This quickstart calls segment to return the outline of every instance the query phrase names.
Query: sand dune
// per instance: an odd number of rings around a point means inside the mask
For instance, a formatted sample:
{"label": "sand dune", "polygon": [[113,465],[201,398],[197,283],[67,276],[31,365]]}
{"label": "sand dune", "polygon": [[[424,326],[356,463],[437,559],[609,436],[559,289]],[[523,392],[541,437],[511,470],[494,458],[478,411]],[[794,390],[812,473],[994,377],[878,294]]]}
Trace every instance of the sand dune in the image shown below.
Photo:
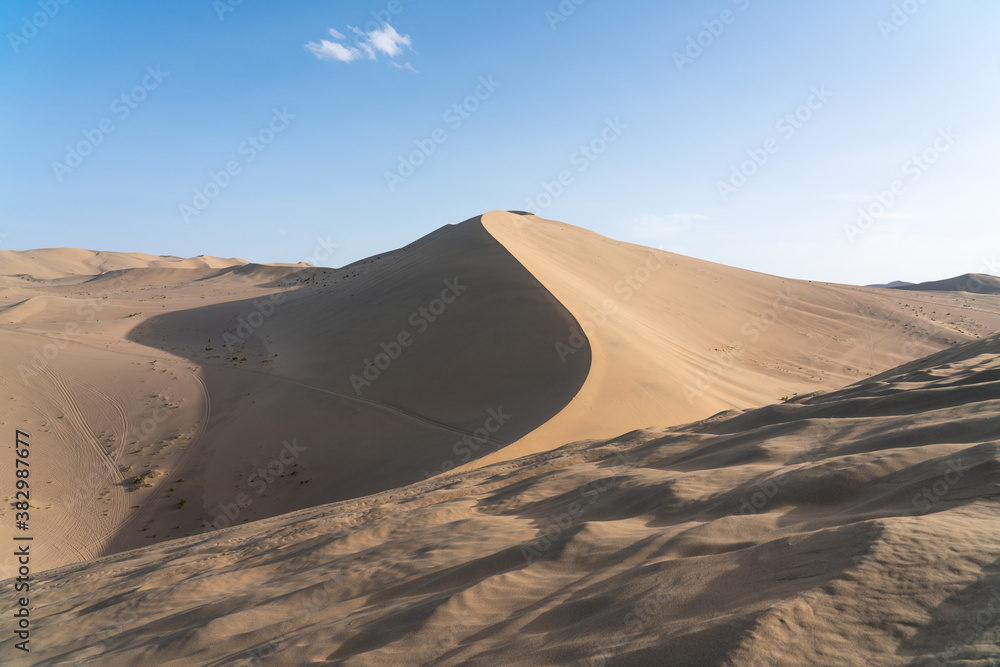
{"label": "sand dune", "polygon": [[868,285],[869,287],[892,288],[902,287],[907,286],[915,284],[914,283],[903,281],[897,281],[899,280],[888,283],[882,284],[874,284]]}
{"label": "sand dune", "polygon": [[109,271],[133,268],[158,267],[173,268],[221,268],[246,264],[244,260],[237,258],[226,259],[205,255],[189,258],[182,258],[171,256],[155,256],[139,252],[124,253],[120,252],[96,251],[74,248],[47,248],[27,251],[0,250],[0,275],[7,276],[22,275],[42,279],[61,278],[71,276],[97,275]]}
{"label": "sand dune", "polygon": [[905,284],[894,286],[895,289],[911,291],[953,291],[968,292],[976,294],[1000,294],[1000,278],[985,274],[965,274],[953,278],[937,281],[933,281],[916,284]]}
{"label": "sand dune", "polygon": [[[487,463],[545,450],[554,442],[611,436],[635,427],[684,423],[725,409],[758,406],[786,397],[834,388],[950,345],[1000,330],[996,296],[972,302],[965,296],[945,294],[905,294],[896,291],[783,279],[615,241],[563,223],[494,211],[484,216],[484,226],[574,315],[593,350],[593,367],[578,395],[562,413],[515,444],[476,463]],[[562,333],[560,353],[572,358],[571,331]]]}
{"label": "sand dune", "polygon": [[[417,481],[502,447],[538,427],[570,401],[586,376],[590,357],[584,352],[568,368],[551,351],[551,342],[574,323],[570,314],[473,219],[423,238],[406,249],[340,269],[318,272],[303,286],[282,294],[279,304],[258,299],[223,303],[156,316],[130,332],[129,339],[185,356],[202,367],[213,406],[213,417],[200,441],[198,457],[173,474],[185,478],[206,511],[189,513],[183,533],[204,529],[204,521],[221,526],[229,521],[219,510],[243,492],[254,502],[240,511],[239,521],[274,515],[330,501],[356,497]],[[274,458],[293,440],[303,449],[293,468],[271,478],[265,489],[247,475]]]}
{"label": "sand dune", "polygon": [[[943,351],[836,391],[745,412],[733,411],[681,427],[645,429],[443,477],[395,490],[45,572],[35,580],[34,664],[59,664],[87,658],[102,664],[394,664],[839,664],[986,664],[997,658],[1000,544],[997,540],[1000,400],[1000,336]],[[8,637],[0,649],[13,656]]]}
{"label": "sand dune", "polygon": [[[40,435],[55,455],[36,464],[49,483],[37,490],[38,567],[52,567],[410,484],[437,474],[547,451],[572,441],[610,438],[638,428],[668,426],[837,388],[906,361],[1000,329],[1000,296],[917,293],[786,280],[619,242],[568,225],[524,215],[494,212],[437,231],[407,246],[338,269],[247,264],[239,260],[157,258],[140,254],[46,251],[7,252],[0,267],[53,278],[0,277],[0,422]],[[11,461],[0,460],[0,475],[10,474]],[[4,522],[0,538],[14,530]]]}

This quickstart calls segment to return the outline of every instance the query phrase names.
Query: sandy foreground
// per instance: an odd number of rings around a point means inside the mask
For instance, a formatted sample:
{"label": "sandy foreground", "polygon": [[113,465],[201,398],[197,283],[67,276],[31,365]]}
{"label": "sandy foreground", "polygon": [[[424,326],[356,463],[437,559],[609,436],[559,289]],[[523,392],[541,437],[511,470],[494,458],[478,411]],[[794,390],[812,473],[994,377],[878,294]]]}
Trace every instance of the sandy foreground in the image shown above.
{"label": "sandy foreground", "polygon": [[1000,470],[996,440],[1000,415],[1000,336],[953,349],[835,392],[742,413],[724,413],[683,427],[639,430],[608,440],[590,441],[373,495],[44,572],[35,580],[37,665],[92,659],[101,664],[448,664],[986,664],[1000,656],[1000,541],[996,540]]}
{"label": "sandy foreground", "polygon": [[[903,291],[782,279],[611,240],[570,225],[507,212],[491,212],[342,269],[249,264],[238,259],[161,257],[67,249],[0,251],[0,416],[10,453],[0,459],[5,505],[0,515],[0,540],[13,544],[14,430],[31,438],[32,651],[27,661],[4,635],[0,659],[28,664],[239,664],[573,663],[598,664],[985,664],[997,650],[1000,597],[996,439],[1000,430],[1000,295],[954,291]],[[11,549],[0,576],[17,572]]]}

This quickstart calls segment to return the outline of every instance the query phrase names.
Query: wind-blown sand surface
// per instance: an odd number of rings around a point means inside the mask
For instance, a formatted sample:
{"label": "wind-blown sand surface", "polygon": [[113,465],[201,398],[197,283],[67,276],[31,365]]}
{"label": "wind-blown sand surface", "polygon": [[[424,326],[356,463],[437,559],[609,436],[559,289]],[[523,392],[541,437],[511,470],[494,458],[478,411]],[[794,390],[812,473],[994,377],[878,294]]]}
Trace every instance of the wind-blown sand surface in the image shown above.
{"label": "wind-blown sand surface", "polygon": [[[637,430],[605,440],[589,441],[369,496],[41,573],[33,583],[35,648],[30,663],[47,665],[87,659],[103,665],[166,664],[497,664],[843,665],[988,664],[1000,655],[1000,542],[997,538],[1000,492],[1000,335],[950,349],[836,391],[740,413],[734,410],[685,426]],[[9,657],[14,639],[5,639],[0,648]]]}
{"label": "wind-blown sand surface", "polygon": [[[177,258],[69,249],[0,251],[0,425],[26,430],[39,445],[33,464],[32,529],[36,537],[35,568],[48,568],[411,484],[443,472],[544,452],[577,440],[614,437],[637,428],[671,426],[704,418],[723,410],[754,408],[788,397],[836,388],[938,350],[1000,330],[1000,296],[901,291],[787,280],[612,240],[563,223],[494,211],[439,230],[407,246],[338,269],[248,264],[241,259]],[[3,508],[0,539],[10,539],[11,509]],[[0,457],[0,478],[12,479],[13,456]],[[13,557],[0,557],[0,576],[13,573]]]}

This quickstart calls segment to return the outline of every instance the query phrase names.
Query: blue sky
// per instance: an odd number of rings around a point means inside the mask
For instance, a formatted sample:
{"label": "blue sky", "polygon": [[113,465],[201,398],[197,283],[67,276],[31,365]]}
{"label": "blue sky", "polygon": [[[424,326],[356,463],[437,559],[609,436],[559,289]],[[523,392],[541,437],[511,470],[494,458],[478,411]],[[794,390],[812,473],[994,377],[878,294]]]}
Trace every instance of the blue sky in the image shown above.
{"label": "blue sky", "polygon": [[974,0],[816,3],[736,0],[662,2],[589,0],[430,2],[399,0],[373,2],[224,0],[86,3],[79,0],[7,0],[0,9],[1,45],[0,249],[68,246],[189,256],[204,253],[264,262],[312,259],[320,240],[338,247],[324,264],[338,266],[407,243],[441,226],[493,209],[527,209],[607,235],[719,262],[791,277],[852,283],[935,279],[967,272],[1000,272],[1000,205],[997,201],[1000,101],[1000,5]]}

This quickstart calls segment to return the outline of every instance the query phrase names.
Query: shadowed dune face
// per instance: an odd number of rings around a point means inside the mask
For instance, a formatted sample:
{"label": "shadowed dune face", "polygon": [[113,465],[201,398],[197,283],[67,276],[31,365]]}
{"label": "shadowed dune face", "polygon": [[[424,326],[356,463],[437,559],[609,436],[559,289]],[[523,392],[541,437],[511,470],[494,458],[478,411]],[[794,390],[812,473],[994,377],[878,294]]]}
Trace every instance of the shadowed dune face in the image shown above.
{"label": "shadowed dune face", "polygon": [[[252,294],[266,296],[270,290],[258,286],[260,279],[273,280],[276,272],[289,273],[290,267],[248,265],[237,259],[157,257],[140,253],[111,253],[72,249],[49,249],[33,251],[0,251],[0,425],[30,434],[40,454],[31,460],[32,491],[33,568],[42,569],[118,552],[122,532],[131,534],[134,545],[184,534],[175,523],[135,523],[136,514],[145,512],[147,519],[169,519],[188,494],[165,474],[192,456],[207,420],[209,404],[198,367],[180,357],[128,341],[125,334],[141,320],[168,309],[187,310],[213,300],[230,301]],[[16,570],[18,561],[10,554],[0,557],[0,577]],[[0,476],[14,479],[14,459],[0,460]],[[9,539],[16,530],[12,522],[0,523],[0,538]],[[242,280],[231,276],[239,270]]]}
{"label": "shadowed dune face", "polygon": [[266,658],[280,665],[342,660],[343,664],[677,664],[911,664],[915,661],[983,663],[995,655],[1000,471],[1000,336],[967,344],[829,394],[668,429],[646,429],[435,479],[396,490],[42,573],[35,583],[40,601],[34,628],[47,641],[31,659],[46,664],[86,657],[108,664],[167,662],[220,664]]}
{"label": "shadowed dune face", "polygon": [[[281,294],[278,303],[259,298],[167,313],[145,320],[129,334],[130,339],[200,363],[211,402],[211,414],[196,455],[170,473],[200,486],[199,519],[211,523],[241,492],[253,499],[252,505],[217,523],[217,527],[380,491],[414,482],[478,458],[529,433],[567,406],[590,371],[590,353],[585,337],[570,363],[563,363],[551,350],[577,324],[570,313],[485,230],[478,218],[445,228],[401,250],[338,270],[311,271],[305,286]],[[252,476],[257,467],[266,467],[293,439],[300,454],[276,475]]]}

